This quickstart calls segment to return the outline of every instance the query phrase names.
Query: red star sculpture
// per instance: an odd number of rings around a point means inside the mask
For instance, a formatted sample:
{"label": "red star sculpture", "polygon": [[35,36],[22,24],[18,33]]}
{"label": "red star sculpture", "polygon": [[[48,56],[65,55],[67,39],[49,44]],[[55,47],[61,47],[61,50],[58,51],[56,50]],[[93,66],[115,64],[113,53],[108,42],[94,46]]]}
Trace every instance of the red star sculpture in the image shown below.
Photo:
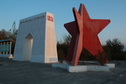
{"label": "red star sculpture", "polygon": [[83,48],[84,48],[88,51],[93,55],[96,56],[96,60],[97,59],[103,63],[104,64],[108,61],[106,60],[102,60],[104,59],[104,55],[99,56],[98,57],[99,53],[103,53],[103,49],[98,38],[98,35],[102,29],[104,29],[110,22],[110,20],[106,20],[102,19],[104,20],[96,19],[90,19],[90,18],[86,10],[86,9],[83,4],[81,4],[78,12],[75,8],[73,8],[74,18],[75,16],[75,21],[68,23],[64,24],[64,25],[67,30],[71,35],[72,37],[68,53],[66,60],[70,62],[71,62],[72,65],[77,65]]}

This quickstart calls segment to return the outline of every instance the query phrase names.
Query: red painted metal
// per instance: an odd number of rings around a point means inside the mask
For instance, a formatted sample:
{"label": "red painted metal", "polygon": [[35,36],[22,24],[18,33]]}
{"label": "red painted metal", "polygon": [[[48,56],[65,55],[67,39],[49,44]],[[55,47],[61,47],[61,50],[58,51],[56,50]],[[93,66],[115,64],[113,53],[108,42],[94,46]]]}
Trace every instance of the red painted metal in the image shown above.
{"label": "red painted metal", "polygon": [[90,19],[90,18],[86,10],[86,9],[83,4],[81,4],[78,12],[75,8],[73,8],[74,18],[75,16],[75,21],[68,23],[64,24],[64,25],[67,30],[71,35],[72,37],[71,41],[70,46],[66,60],[70,62],[71,62],[71,64],[75,66],[76,65],[77,65],[83,48],[84,48],[88,51],[93,55],[97,57],[96,58],[104,64],[108,61],[106,60],[104,60],[104,55],[99,56],[99,53],[103,53],[103,49],[99,40],[98,35],[100,32],[101,31],[110,23],[110,20],[102,19]]}

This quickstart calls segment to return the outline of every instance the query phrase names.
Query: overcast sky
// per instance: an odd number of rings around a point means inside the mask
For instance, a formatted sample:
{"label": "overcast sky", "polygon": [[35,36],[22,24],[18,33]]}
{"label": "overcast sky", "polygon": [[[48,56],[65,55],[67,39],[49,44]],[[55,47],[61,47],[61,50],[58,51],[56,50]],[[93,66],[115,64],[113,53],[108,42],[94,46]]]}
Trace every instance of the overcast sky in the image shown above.
{"label": "overcast sky", "polygon": [[117,38],[123,43],[126,44],[126,0],[0,0],[0,30],[3,29],[4,29],[8,30],[12,28],[12,25],[15,20],[16,22],[16,26],[18,29],[20,19],[22,19],[31,16],[41,13],[46,12],[46,11],[54,14],[55,24],[56,36],[58,41],[62,40],[64,36],[68,34],[63,25],[66,23],[73,21],[74,21],[74,17],[73,15],[72,8],[74,7],[78,10],[80,3],[84,4],[89,14],[92,19],[110,19],[111,21],[111,22],[101,33],[100,31],[99,37],[102,44],[106,44],[105,43],[108,39],[112,39]]}

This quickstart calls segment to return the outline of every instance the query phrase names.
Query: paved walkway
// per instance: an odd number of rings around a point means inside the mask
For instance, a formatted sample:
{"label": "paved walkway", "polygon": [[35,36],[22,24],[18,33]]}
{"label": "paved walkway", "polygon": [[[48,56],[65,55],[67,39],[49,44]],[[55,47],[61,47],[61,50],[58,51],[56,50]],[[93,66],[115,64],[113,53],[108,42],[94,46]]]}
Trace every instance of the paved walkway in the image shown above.
{"label": "paved walkway", "polygon": [[88,72],[74,73],[70,73],[63,69],[53,68],[52,69],[51,64],[34,63],[28,62],[21,62],[10,60],[11,59],[0,58],[0,84],[126,84],[126,62],[124,61],[120,62],[116,62],[116,67],[115,69],[111,69],[110,72]]}

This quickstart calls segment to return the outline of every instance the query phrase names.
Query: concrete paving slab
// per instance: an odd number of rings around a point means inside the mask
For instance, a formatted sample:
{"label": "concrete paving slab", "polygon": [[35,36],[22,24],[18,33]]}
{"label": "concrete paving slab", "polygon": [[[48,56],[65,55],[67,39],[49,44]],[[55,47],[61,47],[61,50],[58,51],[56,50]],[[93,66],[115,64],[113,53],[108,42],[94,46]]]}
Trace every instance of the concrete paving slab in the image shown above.
{"label": "concrete paving slab", "polygon": [[0,58],[0,63],[2,63],[2,65],[0,67],[0,84],[126,84],[126,61],[111,61],[111,63],[115,63],[116,67],[115,68],[111,68],[109,72],[92,72],[92,71],[76,73],[70,73],[65,70],[66,69],[52,68],[51,64],[35,63],[28,62],[24,62],[14,61],[10,59]]}

